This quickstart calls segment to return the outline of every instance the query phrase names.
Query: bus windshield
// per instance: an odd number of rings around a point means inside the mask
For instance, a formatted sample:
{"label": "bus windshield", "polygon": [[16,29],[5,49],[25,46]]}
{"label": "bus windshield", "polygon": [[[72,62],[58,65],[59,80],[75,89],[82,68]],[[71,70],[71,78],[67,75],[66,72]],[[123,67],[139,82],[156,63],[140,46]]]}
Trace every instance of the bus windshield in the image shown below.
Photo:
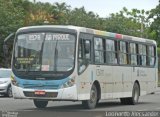
{"label": "bus windshield", "polygon": [[74,35],[66,33],[29,33],[25,34],[19,34],[17,37],[15,44],[15,49],[13,57],[13,64],[14,68],[18,71],[30,71],[35,72],[33,71],[55,72],[59,72],[68,71],[72,70],[74,66],[75,54],[75,41],[76,39]]}

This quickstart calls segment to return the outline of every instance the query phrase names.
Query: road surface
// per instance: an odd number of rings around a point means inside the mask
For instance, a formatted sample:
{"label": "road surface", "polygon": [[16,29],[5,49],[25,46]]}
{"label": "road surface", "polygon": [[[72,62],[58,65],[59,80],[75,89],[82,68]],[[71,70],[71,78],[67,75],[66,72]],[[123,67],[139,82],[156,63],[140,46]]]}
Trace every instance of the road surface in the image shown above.
{"label": "road surface", "polygon": [[24,100],[18,99],[9,98],[1,96],[0,99],[0,111],[1,109],[0,117],[1,117],[1,114],[4,117],[8,117],[10,116],[5,116],[6,114],[11,115],[13,114],[16,117],[33,117],[31,116],[37,117],[35,116],[39,117],[43,116],[44,117],[50,117],[48,116],[55,117],[94,117],[92,116],[99,117],[103,117],[107,116],[106,113],[112,111],[117,112],[121,111],[124,112],[128,112],[132,111],[134,112],[149,111],[153,111],[158,112],[158,110],[160,115],[160,90],[154,93],[156,94],[151,94],[143,96],[141,96],[139,100],[139,104],[135,105],[122,105],[119,100],[119,99],[110,100],[100,101],[101,102],[97,105],[96,109],[89,110],[83,109],[82,105],[81,107],[81,102],[59,101],[55,101],[57,102],[50,101],[48,105],[45,109],[39,109],[35,108],[35,107],[32,100],[30,100],[22,99]]}

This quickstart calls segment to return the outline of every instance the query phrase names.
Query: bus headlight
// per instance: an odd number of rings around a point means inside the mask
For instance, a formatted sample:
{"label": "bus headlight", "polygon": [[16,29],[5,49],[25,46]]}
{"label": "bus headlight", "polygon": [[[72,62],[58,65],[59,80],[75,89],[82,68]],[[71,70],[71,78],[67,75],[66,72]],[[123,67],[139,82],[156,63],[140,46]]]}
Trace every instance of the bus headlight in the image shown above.
{"label": "bus headlight", "polygon": [[67,82],[66,82],[63,84],[61,88],[63,88],[72,87],[75,83],[75,77],[70,78]]}
{"label": "bus headlight", "polygon": [[16,80],[15,79],[14,75],[12,73],[11,77],[11,81],[13,85],[18,86],[18,84]]}

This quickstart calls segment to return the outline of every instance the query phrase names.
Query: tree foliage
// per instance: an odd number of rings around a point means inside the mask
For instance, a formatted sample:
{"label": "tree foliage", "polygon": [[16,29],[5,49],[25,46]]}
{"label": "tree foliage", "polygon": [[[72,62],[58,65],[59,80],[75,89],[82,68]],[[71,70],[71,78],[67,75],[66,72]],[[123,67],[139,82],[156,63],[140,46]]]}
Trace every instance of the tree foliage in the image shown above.
{"label": "tree foliage", "polygon": [[12,32],[15,32],[18,28],[23,26],[24,20],[24,11],[23,7],[22,7],[18,5],[23,4],[21,0],[0,0],[0,62],[2,62],[3,54],[2,49],[3,41],[6,36]]}
{"label": "tree foliage", "polygon": [[24,26],[39,25],[46,25],[50,24],[55,25],[73,25],[80,26],[97,29],[112,32],[141,37],[150,38],[155,40],[159,43],[160,33],[160,5],[150,11],[140,10],[136,9],[132,9],[130,12],[125,6],[122,10],[117,13],[112,13],[109,17],[103,18],[99,17],[99,15],[91,11],[86,11],[84,7],[76,8],[72,9],[71,6],[68,5],[64,2],[60,3],[56,2],[53,4],[48,3],[36,2],[36,0],[33,1],[35,2],[31,2],[28,0],[0,0],[0,54],[0,63],[2,63],[3,55],[2,49],[3,41],[10,33],[15,32],[19,28]]}
{"label": "tree foliage", "polygon": [[159,4],[157,5],[155,9],[152,9],[150,15],[149,14],[149,19],[152,19],[153,21],[150,27],[150,36],[149,34],[150,38],[151,38],[157,41],[158,42],[158,46],[160,46],[160,39],[159,41],[160,37],[160,0],[159,0]]}
{"label": "tree foliage", "polygon": [[129,35],[140,37],[143,37],[148,38],[148,34],[149,24],[150,21],[148,20],[147,16],[149,13],[147,10],[146,12],[142,9],[143,10],[133,9],[130,11],[128,11],[128,9],[124,7],[119,13],[115,13],[115,14],[112,13],[109,18],[106,19],[106,27],[107,25],[106,29],[107,31],[116,32],[124,34]]}

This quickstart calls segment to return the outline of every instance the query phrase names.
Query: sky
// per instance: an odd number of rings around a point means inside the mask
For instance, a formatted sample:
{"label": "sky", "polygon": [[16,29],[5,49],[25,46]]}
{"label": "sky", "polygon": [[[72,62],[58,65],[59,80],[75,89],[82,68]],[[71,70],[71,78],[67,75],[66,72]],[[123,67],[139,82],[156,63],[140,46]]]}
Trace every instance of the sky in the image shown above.
{"label": "sky", "polygon": [[[154,8],[159,4],[159,0],[37,0],[35,1],[48,2],[52,4],[56,2],[63,3],[61,2],[65,2],[66,4],[71,6],[71,9],[78,8],[82,7],[83,5],[86,10],[86,11],[90,11],[94,12],[94,13],[99,15],[101,17],[107,17],[110,15],[108,14],[119,12],[124,7],[125,7],[129,10],[133,9],[134,8],[141,10],[144,9],[145,11],[150,10]],[[34,0],[29,0],[32,1]]]}

